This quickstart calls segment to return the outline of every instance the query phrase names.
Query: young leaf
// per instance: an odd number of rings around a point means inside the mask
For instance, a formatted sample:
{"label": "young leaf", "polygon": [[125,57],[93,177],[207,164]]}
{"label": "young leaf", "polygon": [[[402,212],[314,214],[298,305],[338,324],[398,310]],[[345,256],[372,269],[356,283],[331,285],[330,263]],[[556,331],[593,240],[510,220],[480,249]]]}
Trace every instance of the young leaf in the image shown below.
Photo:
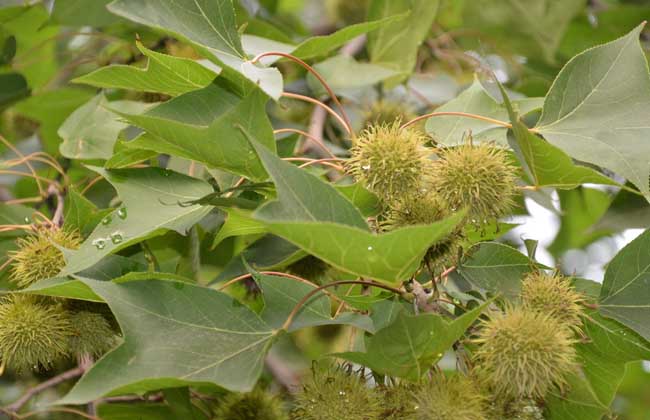
{"label": "young leaf", "polygon": [[599,309],[601,314],[607,317],[615,319],[633,330],[647,340],[650,340],[650,289],[648,285],[650,281],[650,230],[647,230],[626,246],[612,259],[607,268],[599,300]]}
{"label": "young leaf", "polygon": [[232,298],[215,290],[186,283],[150,279],[119,284],[89,280],[83,281],[109,305],[123,332],[124,342],[97,362],[58,404],[82,404],[112,393],[125,394],[182,386],[202,382],[212,383],[232,391],[248,391],[252,389],[262,371],[264,356],[277,333],[248,308],[237,304]]}
{"label": "young leaf", "polygon": [[75,83],[81,83],[102,88],[115,88],[160,93],[176,96],[191,91],[203,88],[212,82],[218,74],[194,60],[162,54],[148,49],[139,42],[136,42],[137,47],[149,60],[146,68],[123,65],[113,65],[101,68],[72,80]]}
{"label": "young leaf", "polygon": [[571,59],[558,75],[545,100],[543,111],[536,129],[551,143],[560,148],[574,158],[609,169],[627,178],[650,200],[650,168],[647,157],[650,153],[650,142],[646,141],[650,134],[647,122],[650,117],[650,77],[645,55],[638,40],[643,23],[624,37],[588,50]]}

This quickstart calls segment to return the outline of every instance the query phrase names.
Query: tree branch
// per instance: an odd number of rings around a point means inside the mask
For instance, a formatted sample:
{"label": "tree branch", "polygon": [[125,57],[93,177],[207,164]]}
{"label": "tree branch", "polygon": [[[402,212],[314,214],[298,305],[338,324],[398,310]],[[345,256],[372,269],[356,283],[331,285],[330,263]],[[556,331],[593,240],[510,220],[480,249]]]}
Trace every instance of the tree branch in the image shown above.
{"label": "tree branch", "polygon": [[84,367],[80,366],[62,373],[38,385],[31,388],[17,400],[11,404],[5,407],[5,410],[9,412],[16,413],[32,398],[36,395],[48,389],[68,380],[81,376],[86,370]]}

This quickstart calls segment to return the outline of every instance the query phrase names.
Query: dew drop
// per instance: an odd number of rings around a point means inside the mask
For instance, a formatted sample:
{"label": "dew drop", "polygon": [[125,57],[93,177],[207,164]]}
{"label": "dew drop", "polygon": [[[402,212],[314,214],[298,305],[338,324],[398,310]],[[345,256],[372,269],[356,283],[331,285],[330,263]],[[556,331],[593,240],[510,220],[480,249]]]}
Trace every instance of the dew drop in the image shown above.
{"label": "dew drop", "polygon": [[24,217],[24,220],[25,224],[29,224],[31,223],[31,219],[28,217]]}
{"label": "dew drop", "polygon": [[122,208],[118,209],[117,214],[120,219],[126,219],[127,217],[127,211],[126,207],[120,207]]}
{"label": "dew drop", "polygon": [[369,165],[362,165],[361,168],[366,171],[370,170],[371,166]]}
{"label": "dew drop", "polygon": [[346,395],[345,391],[339,391],[339,395],[342,396]]}
{"label": "dew drop", "polygon": [[101,222],[103,225],[107,225],[111,223],[112,219],[113,218],[109,215],[105,217],[104,217]]}
{"label": "dew drop", "polygon": [[440,358],[444,355],[442,353],[438,353],[437,356],[439,358]]}
{"label": "dew drop", "polygon": [[368,251],[372,251],[373,249],[373,247],[372,246],[368,246],[367,250],[368,248]]}
{"label": "dew drop", "polygon": [[99,238],[95,239],[90,243],[94,246],[99,250],[101,250],[105,248],[106,244],[106,240],[103,238]]}
{"label": "dew drop", "polygon": [[120,231],[116,231],[112,233],[111,232],[110,238],[112,242],[112,243],[117,244],[122,242],[123,240],[123,235]]}

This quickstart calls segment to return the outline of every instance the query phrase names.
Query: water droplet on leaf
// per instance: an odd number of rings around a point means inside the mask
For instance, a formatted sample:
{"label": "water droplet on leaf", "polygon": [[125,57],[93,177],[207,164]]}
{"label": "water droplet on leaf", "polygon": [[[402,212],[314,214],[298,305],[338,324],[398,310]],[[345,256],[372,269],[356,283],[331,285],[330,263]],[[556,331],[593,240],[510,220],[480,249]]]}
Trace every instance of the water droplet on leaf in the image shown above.
{"label": "water droplet on leaf", "polygon": [[110,237],[111,241],[115,244],[121,243],[123,240],[123,235],[120,231],[116,231],[116,232],[111,233]]}
{"label": "water droplet on leaf", "polygon": [[104,217],[101,222],[103,225],[107,225],[111,223],[112,219],[111,215]]}
{"label": "water droplet on leaf", "polygon": [[127,217],[127,211],[126,207],[120,207],[122,208],[118,209],[117,214],[120,219],[126,219]]}
{"label": "water droplet on leaf", "polygon": [[103,238],[99,238],[95,239],[90,243],[94,246],[99,250],[101,250],[105,248],[106,244],[106,240]]}

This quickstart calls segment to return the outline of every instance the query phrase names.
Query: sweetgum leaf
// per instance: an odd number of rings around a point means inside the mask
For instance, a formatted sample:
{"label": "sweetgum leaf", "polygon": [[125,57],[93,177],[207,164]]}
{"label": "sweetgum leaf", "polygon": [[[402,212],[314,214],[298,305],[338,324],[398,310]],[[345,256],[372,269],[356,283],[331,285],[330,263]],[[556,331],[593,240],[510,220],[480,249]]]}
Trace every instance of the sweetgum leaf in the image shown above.
{"label": "sweetgum leaf", "polygon": [[571,59],[558,75],[546,97],[542,114],[536,127],[546,140],[560,148],[574,158],[609,169],[628,179],[650,200],[650,166],[647,158],[650,153],[650,128],[647,123],[650,116],[650,79],[646,58],[638,40],[643,24],[625,36],[609,43],[588,50]]}
{"label": "sweetgum leaf", "polygon": [[275,144],[271,126],[265,111],[266,97],[262,92],[256,91],[241,99],[217,85],[211,85],[204,89],[180,96],[155,108],[144,114],[121,113],[131,123],[145,130],[149,136],[141,136],[125,145],[134,148],[151,150],[201,162],[212,168],[217,168],[255,179],[263,179],[266,173],[258,158],[246,139],[237,127],[241,126],[260,143],[274,152]]}
{"label": "sweetgum leaf", "polygon": [[599,299],[599,310],[602,315],[616,320],[633,330],[647,340],[650,339],[650,290],[648,286],[650,282],[650,229],[646,231],[622,249],[608,264]]}
{"label": "sweetgum leaf", "polygon": [[212,82],[217,75],[215,72],[195,61],[190,59],[162,54],[148,49],[137,41],[137,47],[149,60],[145,68],[123,65],[113,65],[100,68],[90,73],[80,76],[73,80],[74,83],[81,83],[102,88],[116,88],[159,93],[175,96],[191,91],[203,88]]}
{"label": "sweetgum leaf", "polygon": [[[107,216],[106,223],[102,221],[82,244],[78,250],[65,250],[66,265],[62,273],[72,274],[93,266],[105,256],[152,236],[158,235],[167,230],[175,230],[182,234],[209,212],[210,208],[196,205],[183,207],[177,203],[198,199],[213,190],[206,182],[171,171],[158,168],[148,168],[105,170],[101,168],[92,168],[107,179],[116,189],[124,205]],[[98,246],[98,241],[102,241],[103,246]]]}
{"label": "sweetgum leaf", "polygon": [[111,12],[135,22],[162,30],[190,42],[208,58],[220,66],[226,66],[221,75],[244,89],[241,94],[258,87],[274,99],[278,99],[282,91],[282,76],[276,68],[266,68],[250,63],[243,49],[236,25],[236,18],[232,0],[178,0],[171,2],[164,0],[115,0],[108,7]]}
{"label": "sweetgum leaf", "polygon": [[416,382],[427,372],[431,366],[441,359],[443,355],[465,332],[478,317],[488,304],[484,304],[451,321],[440,315],[430,313],[412,316],[403,311],[399,312],[394,322],[380,330],[373,336],[366,340],[366,352],[346,352],[333,355],[366,366],[375,372],[407,379]]}
{"label": "sweetgum leaf", "polygon": [[233,391],[250,391],[261,373],[265,354],[278,333],[248,308],[235,302],[231,297],[217,291],[187,283],[151,279],[124,283],[102,282],[87,279],[83,281],[109,305],[123,332],[124,342],[97,362],[58,404],[81,404],[110,394],[139,393],[153,390],[209,382]]}

